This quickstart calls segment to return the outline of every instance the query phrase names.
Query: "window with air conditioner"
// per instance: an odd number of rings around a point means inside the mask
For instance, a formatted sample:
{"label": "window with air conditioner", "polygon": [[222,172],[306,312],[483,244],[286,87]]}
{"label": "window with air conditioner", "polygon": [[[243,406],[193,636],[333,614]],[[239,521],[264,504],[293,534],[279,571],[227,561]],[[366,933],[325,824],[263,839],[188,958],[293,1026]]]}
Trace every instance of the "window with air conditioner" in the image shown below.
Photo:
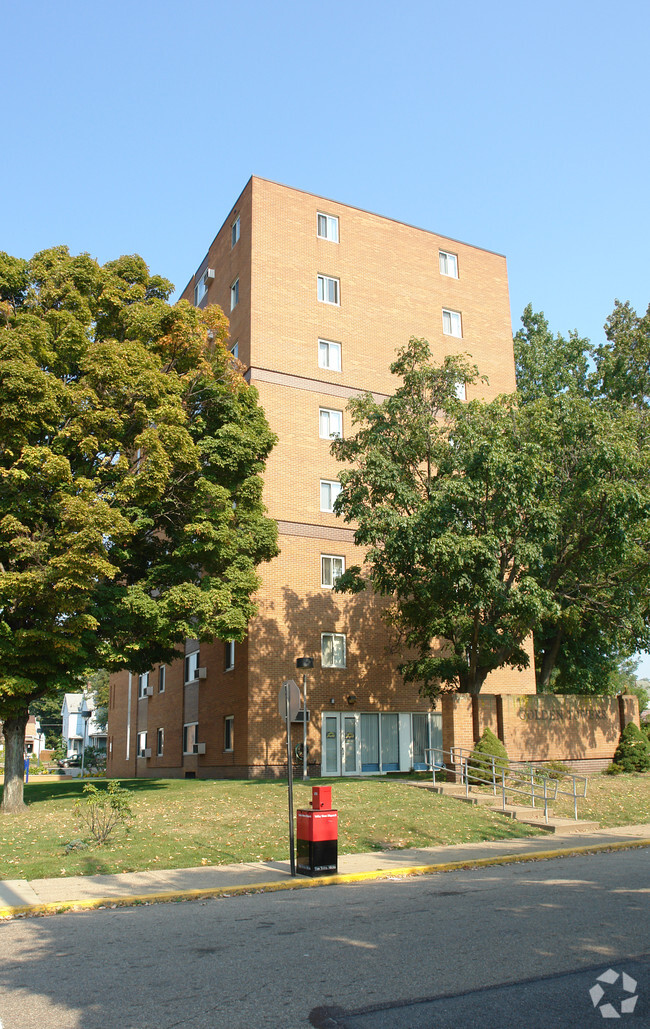
{"label": "window with air conditioner", "polygon": [[145,757],[147,748],[147,731],[143,732],[139,732],[137,735],[137,753],[139,757]]}
{"label": "window with air conditioner", "polygon": [[141,699],[148,695],[149,679],[149,672],[147,672],[142,674],[138,675],[138,698]]}

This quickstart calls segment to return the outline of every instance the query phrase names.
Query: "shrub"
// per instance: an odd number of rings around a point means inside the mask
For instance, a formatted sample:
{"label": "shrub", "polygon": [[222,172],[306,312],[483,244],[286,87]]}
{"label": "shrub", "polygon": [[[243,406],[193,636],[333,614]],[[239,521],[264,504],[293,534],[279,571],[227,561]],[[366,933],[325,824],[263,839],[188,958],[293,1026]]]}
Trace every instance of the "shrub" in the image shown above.
{"label": "shrub", "polygon": [[103,790],[91,783],[84,784],[83,797],[75,804],[75,817],[87,827],[95,841],[100,845],[104,844],[115,829],[122,828],[129,832],[133,815],[130,805],[130,792],[120,785],[119,781],[110,780]]}
{"label": "shrub", "polygon": [[613,764],[620,772],[644,772],[650,769],[650,743],[647,736],[637,726],[633,721],[626,725],[621,734],[620,740],[613,759]]}
{"label": "shrub", "polygon": [[485,781],[492,782],[492,758],[495,758],[494,767],[496,776],[500,779],[503,770],[508,771],[509,761],[505,747],[489,728],[486,728],[480,739],[475,745],[469,760],[470,766],[469,780],[471,784],[485,785]]}

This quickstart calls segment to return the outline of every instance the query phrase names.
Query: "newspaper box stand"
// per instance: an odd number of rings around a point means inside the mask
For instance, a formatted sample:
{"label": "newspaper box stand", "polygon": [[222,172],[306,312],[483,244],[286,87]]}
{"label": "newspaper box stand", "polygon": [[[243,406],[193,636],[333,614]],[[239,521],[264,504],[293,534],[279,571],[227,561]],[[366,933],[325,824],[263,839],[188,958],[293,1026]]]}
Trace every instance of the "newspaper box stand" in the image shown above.
{"label": "newspaper box stand", "polygon": [[331,787],[312,787],[312,809],[298,809],[297,814],[297,854],[296,871],[300,874],[310,876],[337,875],[338,821],[338,812],[331,809]]}

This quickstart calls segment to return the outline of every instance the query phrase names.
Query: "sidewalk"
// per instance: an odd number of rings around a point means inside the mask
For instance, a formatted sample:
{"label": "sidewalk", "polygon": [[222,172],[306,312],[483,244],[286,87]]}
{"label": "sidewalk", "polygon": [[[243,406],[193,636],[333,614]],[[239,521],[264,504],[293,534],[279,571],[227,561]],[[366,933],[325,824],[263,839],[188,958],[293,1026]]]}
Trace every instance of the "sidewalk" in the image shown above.
{"label": "sidewalk", "polygon": [[567,835],[557,833],[549,836],[428,848],[385,851],[339,856],[339,875],[317,878],[301,876],[291,877],[289,861],[248,863],[169,870],[32,880],[0,880],[0,918],[17,915],[54,913],[71,907],[84,908],[188,899],[195,897],[321,886],[468,867],[566,856],[597,850],[650,846],[650,823]]}

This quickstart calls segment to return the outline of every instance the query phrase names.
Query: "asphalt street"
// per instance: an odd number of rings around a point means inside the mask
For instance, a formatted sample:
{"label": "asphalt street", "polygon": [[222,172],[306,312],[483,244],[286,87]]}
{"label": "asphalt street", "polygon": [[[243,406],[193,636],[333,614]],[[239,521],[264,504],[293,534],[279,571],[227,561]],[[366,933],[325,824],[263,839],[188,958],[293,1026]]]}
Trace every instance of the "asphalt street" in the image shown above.
{"label": "asphalt street", "polygon": [[[101,910],[6,922],[0,926],[0,1021],[3,1029],[41,1029],[44,1025],[75,1029],[303,1029],[442,1029],[463,1027],[541,1029],[609,1025],[600,1009],[609,1003],[629,1029],[650,1026],[650,864],[647,850],[641,849],[377,882],[181,903]],[[590,991],[611,967],[618,980],[603,983],[595,1006]],[[621,1003],[636,996],[634,1010],[621,1013]]]}

